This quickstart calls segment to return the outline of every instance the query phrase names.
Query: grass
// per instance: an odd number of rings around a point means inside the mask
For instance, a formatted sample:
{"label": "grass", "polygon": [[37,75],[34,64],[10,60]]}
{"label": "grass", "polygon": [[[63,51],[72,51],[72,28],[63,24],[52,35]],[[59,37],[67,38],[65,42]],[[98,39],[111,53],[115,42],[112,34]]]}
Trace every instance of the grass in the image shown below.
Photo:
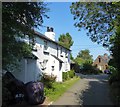
{"label": "grass", "polygon": [[74,78],[68,80],[62,83],[60,83],[54,82],[53,84],[53,88],[49,89],[45,88],[45,93],[49,100],[51,101],[55,101],[65,92],[75,83],[81,78],[74,77]]}

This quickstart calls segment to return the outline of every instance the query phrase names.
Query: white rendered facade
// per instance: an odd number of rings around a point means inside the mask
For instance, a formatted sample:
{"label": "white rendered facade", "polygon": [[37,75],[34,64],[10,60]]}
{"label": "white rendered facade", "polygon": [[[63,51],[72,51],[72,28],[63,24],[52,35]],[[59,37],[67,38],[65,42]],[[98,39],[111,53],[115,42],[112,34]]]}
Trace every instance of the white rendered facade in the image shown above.
{"label": "white rendered facade", "polygon": [[[13,73],[18,79],[24,81],[22,82],[26,83],[30,81],[35,81],[40,80],[42,73],[42,72],[47,74],[50,75],[55,75],[57,77],[56,80],[58,82],[62,82],[62,72],[66,72],[70,70],[70,50],[58,44],[54,39],[48,38],[48,36],[46,36],[40,33],[36,32],[35,33],[35,41],[34,50],[32,51],[33,55],[37,57],[36,59],[24,59],[20,62],[22,62],[21,67],[21,72],[17,73],[19,72],[14,73],[16,72]],[[53,32],[52,33],[53,35]],[[50,36],[50,33],[49,34]]]}

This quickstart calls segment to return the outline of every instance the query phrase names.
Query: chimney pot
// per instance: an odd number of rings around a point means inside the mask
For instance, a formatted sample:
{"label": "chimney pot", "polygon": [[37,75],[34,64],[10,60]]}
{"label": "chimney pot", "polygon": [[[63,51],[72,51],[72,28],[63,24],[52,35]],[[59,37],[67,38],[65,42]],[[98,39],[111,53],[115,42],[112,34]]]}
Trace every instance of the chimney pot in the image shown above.
{"label": "chimney pot", "polygon": [[53,32],[53,28],[51,26],[50,31]]}
{"label": "chimney pot", "polygon": [[50,28],[48,26],[47,28],[47,32],[50,32]]}

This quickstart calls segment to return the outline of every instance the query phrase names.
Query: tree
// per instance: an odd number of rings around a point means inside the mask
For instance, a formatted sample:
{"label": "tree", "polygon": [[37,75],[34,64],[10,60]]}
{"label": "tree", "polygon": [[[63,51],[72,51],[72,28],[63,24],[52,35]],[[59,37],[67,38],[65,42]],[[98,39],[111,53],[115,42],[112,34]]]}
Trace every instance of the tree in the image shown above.
{"label": "tree", "polygon": [[76,58],[75,59],[75,63],[76,61],[79,65],[87,62],[90,63],[94,62],[93,61],[92,57],[94,56],[90,55],[90,51],[87,49],[83,50],[81,50],[78,54]]}
{"label": "tree", "polygon": [[46,8],[46,4],[42,2],[3,2],[2,5],[2,36],[3,34],[2,41],[2,64],[3,62],[2,67],[5,70],[11,71],[12,70],[16,67],[17,67],[19,60],[26,56],[31,54],[31,46],[28,45],[28,44],[20,42],[21,41],[16,41],[17,36],[18,37],[22,37],[21,38],[25,36],[25,35],[29,35],[29,38],[33,39],[34,37],[34,28],[38,28],[41,26],[42,26],[43,21],[43,17],[47,17],[46,12],[49,10]]}
{"label": "tree", "polygon": [[74,60],[74,56],[73,58],[72,53],[70,53],[70,59],[73,60]]}
{"label": "tree", "polygon": [[70,49],[70,48],[73,44],[72,38],[70,34],[68,33],[60,35],[59,40],[59,44],[60,44],[65,47],[69,49]]}
{"label": "tree", "polygon": [[71,7],[71,12],[74,16],[74,20],[76,21],[74,25],[80,30],[81,28],[85,28],[88,32],[87,33],[89,37],[90,37],[93,42],[97,42],[98,44],[100,43],[104,45],[102,46],[108,47],[110,50],[111,54],[113,58],[110,62],[112,63],[112,67],[114,64],[114,66],[117,71],[115,72],[119,73],[115,75],[115,78],[120,78],[120,66],[119,68],[120,60],[120,40],[120,1],[118,2],[98,2],[80,3],[81,2],[72,3]]}
{"label": "tree", "polygon": [[93,61],[92,57],[94,56],[90,55],[90,51],[87,49],[84,50],[82,50],[78,53],[77,57],[84,59],[84,60]]}
{"label": "tree", "polygon": [[115,3],[113,2],[106,2],[108,3],[102,2],[89,2],[85,3],[81,2],[75,2],[77,3],[72,3],[71,7],[70,7],[72,15],[73,14],[75,22],[74,26],[78,28],[79,31],[81,28],[85,28],[87,30],[87,34],[93,42],[97,42],[98,44],[100,43],[104,45],[102,46],[108,46],[109,44],[110,37],[115,33],[115,27],[116,21],[115,21],[120,15],[120,2]]}
{"label": "tree", "polygon": [[90,37],[93,42],[101,43],[104,45],[102,46],[107,46],[110,50],[113,57],[113,59],[116,64],[115,64],[119,70],[119,66],[116,65],[119,65],[120,61],[118,61],[119,57],[119,47],[120,45],[118,43],[120,42],[119,38],[119,34],[120,16],[120,2],[93,2],[85,3],[75,2],[77,3],[72,3],[71,7],[71,12],[74,16],[75,23],[75,27],[76,27],[80,30],[82,28],[88,29],[86,30],[88,31],[87,33],[89,37]]}
{"label": "tree", "polygon": [[85,60],[79,57],[77,57],[74,59],[75,63],[79,64],[77,65],[81,65],[86,62],[85,61]]}
{"label": "tree", "polygon": [[[120,77],[120,69],[119,65],[120,61],[120,25],[116,27],[116,31],[115,35],[111,38],[111,44],[112,44],[110,48],[111,54],[112,52],[113,59],[111,59],[112,65],[112,66],[116,67],[119,72],[118,71]],[[119,21],[119,23],[120,23],[120,22]]]}

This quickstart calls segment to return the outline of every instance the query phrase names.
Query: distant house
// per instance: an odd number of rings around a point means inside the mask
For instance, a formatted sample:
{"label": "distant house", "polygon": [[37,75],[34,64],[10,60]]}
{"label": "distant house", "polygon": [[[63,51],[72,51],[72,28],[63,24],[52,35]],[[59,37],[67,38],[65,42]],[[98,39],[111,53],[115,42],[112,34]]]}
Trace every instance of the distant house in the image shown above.
{"label": "distant house", "polygon": [[95,66],[102,71],[106,70],[107,68],[108,70],[108,63],[110,59],[108,55],[106,53],[103,55],[99,55],[95,60],[93,63],[94,67]]}
{"label": "distant house", "polygon": [[[40,33],[35,31],[34,36],[35,36],[34,40],[34,44],[33,51],[32,50],[33,57],[31,58],[25,58],[21,60],[21,72],[14,72],[14,74],[18,79],[24,81],[22,82],[26,83],[30,81],[36,81],[40,79],[43,72],[49,75],[55,75],[57,77],[55,81],[62,82],[62,72],[66,72],[70,70],[70,54],[71,50],[66,48],[58,43],[59,42],[55,41],[55,33],[53,32],[53,28],[51,28],[47,27],[47,32],[45,32],[45,35],[44,35]],[[28,43],[31,41],[27,38],[27,36],[26,34],[26,38],[22,39],[24,41]]]}

